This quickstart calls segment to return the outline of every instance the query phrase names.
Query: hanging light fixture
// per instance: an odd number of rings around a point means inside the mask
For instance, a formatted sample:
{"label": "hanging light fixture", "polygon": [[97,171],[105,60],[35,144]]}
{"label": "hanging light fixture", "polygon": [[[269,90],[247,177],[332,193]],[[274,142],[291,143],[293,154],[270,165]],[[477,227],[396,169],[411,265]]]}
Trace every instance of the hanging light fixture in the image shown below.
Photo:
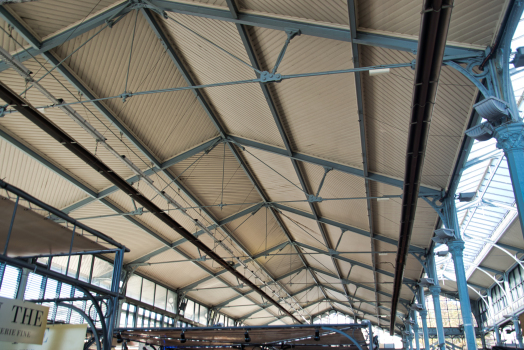
{"label": "hanging light fixture", "polygon": [[320,338],[319,329],[316,329],[315,331],[314,340],[316,341],[320,341]]}
{"label": "hanging light fixture", "polygon": [[244,334],[245,338],[245,342],[248,343],[252,340],[251,339],[247,330],[246,330]]}
{"label": "hanging light fixture", "polygon": [[186,342],[185,331],[182,331],[180,338],[180,342],[183,343],[185,343]]}

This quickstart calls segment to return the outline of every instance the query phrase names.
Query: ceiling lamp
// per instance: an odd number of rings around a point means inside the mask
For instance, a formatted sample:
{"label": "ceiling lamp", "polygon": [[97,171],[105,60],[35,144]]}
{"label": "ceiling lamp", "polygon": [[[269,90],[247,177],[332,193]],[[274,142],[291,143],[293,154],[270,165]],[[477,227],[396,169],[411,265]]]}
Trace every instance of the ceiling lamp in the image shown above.
{"label": "ceiling lamp", "polygon": [[187,342],[186,341],[185,333],[183,330],[180,337],[180,342],[183,343]]}
{"label": "ceiling lamp", "polygon": [[419,285],[423,287],[427,287],[435,285],[434,279],[430,278],[421,278],[419,284]]}
{"label": "ceiling lamp", "polygon": [[457,197],[457,199],[461,202],[471,202],[475,196],[476,194],[476,192],[465,192],[463,193],[459,193]]}
{"label": "ceiling lamp", "polygon": [[473,107],[481,117],[485,119],[493,125],[498,125],[504,122],[508,119],[510,115],[509,110],[509,106],[504,101],[492,96],[491,96],[475,104]]}
{"label": "ceiling lamp", "polygon": [[491,139],[493,135],[494,131],[493,127],[487,122],[485,122],[481,124],[466,130],[465,132],[467,136],[479,141],[485,141]]}
{"label": "ceiling lamp", "polygon": [[454,230],[450,229],[442,228],[434,231],[435,235],[436,236],[431,239],[436,243],[445,243],[452,240],[455,240],[455,237]]}
{"label": "ceiling lamp", "polygon": [[422,304],[414,303],[410,305],[410,309],[416,311],[420,311],[424,310],[423,306]]}
{"label": "ceiling lamp", "polygon": [[252,340],[251,339],[247,330],[246,330],[244,334],[245,338],[245,342],[248,343]]}
{"label": "ceiling lamp", "polygon": [[390,68],[383,68],[379,69],[372,69],[367,72],[369,72],[369,76],[379,75],[384,74],[389,74],[390,72]]}
{"label": "ceiling lamp", "polygon": [[314,340],[316,341],[320,341],[320,338],[319,329],[316,329],[315,331]]}
{"label": "ceiling lamp", "polygon": [[512,62],[515,68],[524,67],[524,47],[520,47],[516,49],[516,53]]}

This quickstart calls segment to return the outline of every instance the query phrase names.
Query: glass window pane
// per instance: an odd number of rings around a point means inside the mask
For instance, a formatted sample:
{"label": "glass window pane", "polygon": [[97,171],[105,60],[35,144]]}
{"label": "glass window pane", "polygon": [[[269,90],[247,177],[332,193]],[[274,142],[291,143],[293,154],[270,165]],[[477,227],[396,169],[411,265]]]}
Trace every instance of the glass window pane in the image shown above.
{"label": "glass window pane", "polygon": [[2,281],[0,288],[0,296],[13,299],[15,298],[18,290],[19,281],[21,272],[20,273],[20,269],[7,265],[1,265],[5,268]]}
{"label": "glass window pane", "polygon": [[159,285],[156,286],[155,297],[155,301],[154,306],[165,310],[166,308],[166,295],[167,289]]}
{"label": "glass window pane", "polygon": [[87,282],[89,282],[91,272],[91,268],[93,256],[89,255],[83,255],[81,259],[81,264],[79,276],[79,280]]}
{"label": "glass window pane", "polygon": [[208,309],[202,305],[200,307],[200,315],[199,320],[198,322],[204,325],[207,325],[207,315]]}
{"label": "glass window pane", "polygon": [[42,298],[44,292],[43,287],[44,277],[40,275],[30,272],[28,277],[25,294],[24,297],[26,300],[37,299],[41,299],[41,296]]}
{"label": "glass window pane", "polygon": [[78,265],[80,258],[80,256],[79,255],[75,255],[70,257],[68,272],[68,276],[75,278],[76,278],[78,270]]}
{"label": "glass window pane", "polygon": [[93,266],[92,279],[91,283],[93,284],[109,290],[111,289],[112,278],[113,272],[113,265],[106,261],[95,257],[94,265]]}
{"label": "glass window pane", "polygon": [[47,257],[42,257],[37,259],[37,263],[44,264],[42,265],[47,265],[49,260],[49,258]]}
{"label": "glass window pane", "polygon": [[171,312],[174,313],[175,313],[175,308],[177,301],[177,297],[176,293],[170,290],[168,290],[167,293],[167,305],[166,310]]}
{"label": "glass window pane", "polygon": [[194,320],[194,302],[190,300],[187,300],[187,305],[185,310],[184,317],[187,319]]}
{"label": "glass window pane", "polygon": [[59,256],[57,257],[53,257],[51,263],[51,270],[54,271],[64,274],[65,274],[66,270],[67,260],[68,258],[65,256]]}
{"label": "glass window pane", "polygon": [[152,282],[146,279],[143,279],[142,289],[141,300],[143,302],[152,305],[154,304],[155,290],[155,283]]}
{"label": "glass window pane", "polygon": [[132,298],[136,300],[140,300],[142,284],[142,277],[134,275],[133,275],[129,278],[126,291],[126,296]]}

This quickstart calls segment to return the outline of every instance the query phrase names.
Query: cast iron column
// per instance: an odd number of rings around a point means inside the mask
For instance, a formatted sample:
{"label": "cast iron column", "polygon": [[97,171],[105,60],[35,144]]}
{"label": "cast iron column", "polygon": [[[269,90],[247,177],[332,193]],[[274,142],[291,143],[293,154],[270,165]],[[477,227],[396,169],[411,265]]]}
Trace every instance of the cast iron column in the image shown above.
{"label": "cast iron column", "polygon": [[420,338],[418,322],[417,311],[412,311],[413,313],[413,322],[414,320],[413,329],[414,333],[416,350],[420,350],[420,341],[419,336]]}
{"label": "cast iron column", "polygon": [[518,121],[502,125],[496,128],[494,135],[497,141],[497,148],[502,149],[504,152],[507,162],[511,179],[521,227],[523,233],[524,235],[524,124],[522,121]]}
{"label": "cast iron column", "polygon": [[423,306],[423,310],[419,312],[422,322],[424,341],[424,346],[425,350],[429,350],[429,337],[427,323],[427,312],[425,299],[423,286],[419,286],[419,290],[418,294],[419,298],[419,303]]}
{"label": "cast iron column", "polygon": [[500,330],[498,325],[495,325],[494,328],[495,335],[496,341],[496,345],[498,346],[502,346],[502,344],[500,334]]}
{"label": "cast iron column", "polygon": [[434,307],[435,316],[438,339],[438,342],[440,349],[445,350],[445,336],[442,318],[440,303],[440,293],[441,289],[438,283],[438,278],[436,270],[435,259],[433,251],[432,251],[426,256],[429,273],[429,277],[433,279],[436,285],[429,286],[429,290],[432,296]]}
{"label": "cast iron column", "polygon": [[522,331],[520,325],[519,320],[517,315],[513,315],[512,319],[515,330],[515,335],[520,349],[524,347],[523,342],[522,335]]}
{"label": "cast iron column", "polygon": [[459,240],[455,240],[447,243],[450,253],[451,253],[455,269],[456,280],[459,296],[464,329],[465,336],[468,350],[477,350],[474,326],[472,316],[470,301],[467,285],[463,256],[463,252],[465,244],[463,240]]}

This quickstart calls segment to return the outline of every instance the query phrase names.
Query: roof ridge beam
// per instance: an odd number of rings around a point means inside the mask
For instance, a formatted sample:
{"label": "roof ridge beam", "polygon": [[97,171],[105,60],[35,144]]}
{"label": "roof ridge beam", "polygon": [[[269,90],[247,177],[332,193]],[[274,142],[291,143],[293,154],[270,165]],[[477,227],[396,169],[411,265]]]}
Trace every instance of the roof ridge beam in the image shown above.
{"label": "roof ridge beam", "polygon": [[[292,155],[292,151],[289,139],[284,129],[279,112],[267,85],[261,82],[259,85],[267,103],[287,152],[288,156]],[[261,66],[251,43],[249,35],[245,26],[237,23],[236,26],[252,66],[261,71]],[[309,193],[304,177],[295,159],[290,158],[294,169],[302,188],[305,193]],[[318,227],[321,232],[326,246],[331,249],[330,242],[322,224],[317,221]],[[228,0],[228,5],[231,12],[234,17],[238,17],[239,13],[234,0]],[[300,30],[292,34],[287,30],[287,39],[281,52],[281,56],[283,54],[288,44],[297,33],[300,34]],[[342,277],[340,268],[336,260],[332,259],[332,262],[338,274]],[[317,216],[316,208],[313,203],[309,203],[310,208],[315,217]],[[346,286],[343,286],[344,289],[349,302],[349,292]],[[280,57],[272,71],[276,72],[277,67],[282,56]],[[304,265],[307,266],[304,259],[303,258]],[[297,252],[300,256],[300,252],[297,249]],[[316,279],[316,276],[312,276]]]}
{"label": "roof ridge beam", "polygon": [[[149,0],[148,2],[153,6],[152,8],[193,16],[209,18],[239,24],[266,28],[283,31],[290,28],[300,30],[303,35],[320,37],[335,40],[350,42],[351,36],[349,28],[344,28],[315,23],[309,23],[303,20],[299,21],[272,17],[267,15],[246,13],[238,12],[236,19],[229,9],[223,9],[208,7],[202,5],[174,2],[167,0]],[[383,33],[377,34],[358,31],[358,37],[357,44],[374,46],[404,51],[416,52],[418,45],[418,40],[403,38],[396,36]],[[445,52],[446,56],[481,53],[485,50],[479,50],[457,46],[448,45]]]}

